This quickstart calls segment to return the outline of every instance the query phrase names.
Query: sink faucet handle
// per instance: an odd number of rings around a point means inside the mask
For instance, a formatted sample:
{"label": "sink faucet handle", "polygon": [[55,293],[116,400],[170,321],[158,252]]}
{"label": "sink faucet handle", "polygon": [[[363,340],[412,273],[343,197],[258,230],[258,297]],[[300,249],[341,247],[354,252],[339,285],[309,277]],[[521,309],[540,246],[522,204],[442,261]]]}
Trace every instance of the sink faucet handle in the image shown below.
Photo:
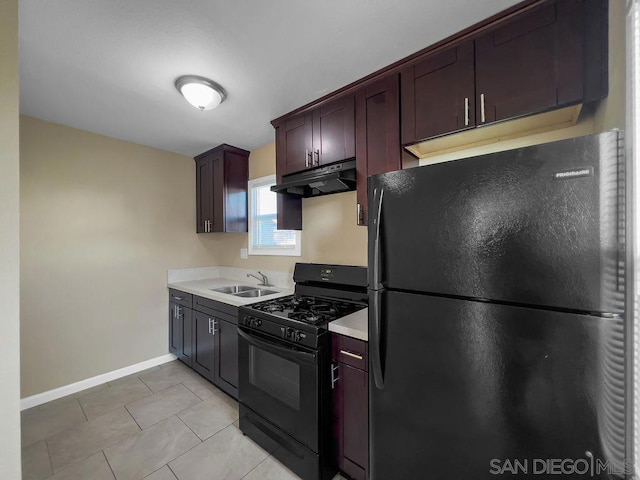
{"label": "sink faucet handle", "polygon": [[256,275],[249,273],[247,273],[246,277],[252,277],[258,280],[263,283],[259,283],[258,285],[263,286],[271,286],[269,283],[268,277],[260,272],[261,271],[256,272],[261,276],[259,277]]}
{"label": "sink faucet handle", "polygon": [[262,277],[263,285],[266,286],[270,286],[268,278],[266,275],[259,271],[258,270],[258,274]]}

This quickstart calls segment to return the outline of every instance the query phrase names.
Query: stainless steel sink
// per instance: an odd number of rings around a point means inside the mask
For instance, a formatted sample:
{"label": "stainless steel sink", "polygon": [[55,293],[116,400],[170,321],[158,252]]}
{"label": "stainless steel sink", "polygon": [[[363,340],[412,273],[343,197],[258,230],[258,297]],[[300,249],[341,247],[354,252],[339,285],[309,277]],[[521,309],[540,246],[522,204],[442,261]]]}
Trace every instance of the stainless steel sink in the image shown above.
{"label": "stainless steel sink", "polygon": [[258,288],[253,286],[239,285],[234,285],[232,286],[228,286],[210,289],[213,291],[221,293],[235,295],[244,292],[252,291]]}
{"label": "stainless steel sink", "polygon": [[274,294],[279,292],[277,291],[257,288],[255,289],[235,294],[234,296],[240,297],[251,298]]}

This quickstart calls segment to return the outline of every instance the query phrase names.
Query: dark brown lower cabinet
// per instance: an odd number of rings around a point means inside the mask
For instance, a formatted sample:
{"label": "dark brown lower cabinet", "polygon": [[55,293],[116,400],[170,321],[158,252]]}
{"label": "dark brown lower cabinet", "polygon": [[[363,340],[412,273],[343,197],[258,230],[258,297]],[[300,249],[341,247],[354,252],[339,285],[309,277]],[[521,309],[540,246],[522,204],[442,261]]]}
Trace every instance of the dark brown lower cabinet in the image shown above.
{"label": "dark brown lower cabinet", "polygon": [[221,318],[216,321],[216,363],[214,373],[214,383],[220,388],[234,396],[237,397],[238,379],[238,341],[237,324]]}
{"label": "dark brown lower cabinet", "polygon": [[366,342],[339,335],[332,334],[332,370],[334,417],[334,433],[338,466],[342,474],[354,480],[366,480],[368,473],[368,383]]}
{"label": "dark brown lower cabinet", "polygon": [[[169,350],[180,360],[219,388],[236,399],[238,395],[238,349],[237,316],[238,308],[200,297],[193,296],[193,310],[170,300],[169,325]],[[177,291],[173,290],[172,295]]]}
{"label": "dark brown lower cabinet", "polygon": [[192,323],[193,329],[193,355],[192,368],[198,373],[210,381],[214,383],[214,376],[216,355],[215,320],[210,316],[201,312],[195,311],[193,315],[193,319]]}
{"label": "dark brown lower cabinet", "polygon": [[178,359],[189,366],[192,366],[192,310],[176,303],[170,302],[170,352],[176,355]]}

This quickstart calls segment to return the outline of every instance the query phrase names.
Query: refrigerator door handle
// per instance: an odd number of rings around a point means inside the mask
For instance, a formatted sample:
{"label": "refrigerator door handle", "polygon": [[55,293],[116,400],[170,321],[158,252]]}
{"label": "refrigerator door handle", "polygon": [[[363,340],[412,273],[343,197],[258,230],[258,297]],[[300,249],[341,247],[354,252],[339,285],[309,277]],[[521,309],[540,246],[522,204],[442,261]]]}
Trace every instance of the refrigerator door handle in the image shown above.
{"label": "refrigerator door handle", "polygon": [[[373,283],[370,288],[377,289],[382,288],[380,270],[380,226],[382,218],[382,211],[384,188],[379,189],[374,189],[374,202],[375,214],[374,218],[375,230],[373,261]],[[378,197],[376,202],[376,196]],[[379,196],[377,195],[379,191]]]}
{"label": "refrigerator door handle", "polygon": [[382,330],[381,319],[382,314],[381,310],[380,291],[370,290],[371,298],[371,303],[368,310],[369,316],[370,348],[372,352],[371,359],[371,369],[373,373],[375,386],[380,390],[384,390],[384,378],[382,366],[381,341],[381,334]]}

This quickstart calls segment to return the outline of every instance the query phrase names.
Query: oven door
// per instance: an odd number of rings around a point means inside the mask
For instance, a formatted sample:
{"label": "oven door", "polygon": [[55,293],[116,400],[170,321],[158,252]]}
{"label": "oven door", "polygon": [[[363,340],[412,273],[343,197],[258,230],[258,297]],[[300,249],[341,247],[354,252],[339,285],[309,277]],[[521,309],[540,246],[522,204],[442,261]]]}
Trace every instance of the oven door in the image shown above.
{"label": "oven door", "polygon": [[319,352],[281,342],[275,339],[239,328],[239,401],[317,453],[319,440],[318,435],[319,415],[318,411],[319,393]]}

